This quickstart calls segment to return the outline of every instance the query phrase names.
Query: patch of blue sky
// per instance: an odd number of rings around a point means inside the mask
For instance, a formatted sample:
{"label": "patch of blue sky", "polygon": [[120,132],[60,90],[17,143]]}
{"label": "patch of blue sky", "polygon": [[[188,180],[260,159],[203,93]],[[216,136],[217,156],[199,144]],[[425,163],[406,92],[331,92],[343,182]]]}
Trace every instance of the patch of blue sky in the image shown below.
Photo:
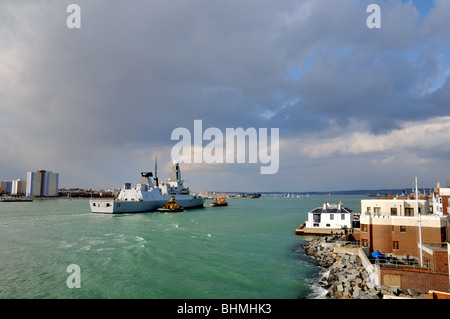
{"label": "patch of blue sky", "polygon": [[419,22],[420,24],[423,20],[429,13],[432,8],[434,8],[434,0],[402,0],[402,3],[407,3],[412,1],[412,2],[419,14]]}
{"label": "patch of blue sky", "polygon": [[276,115],[282,112],[286,109],[290,107],[294,107],[299,104],[302,100],[302,98],[297,96],[290,99],[289,99],[280,105],[274,110],[266,110],[259,114],[260,118],[262,118],[266,120],[270,120],[271,119]]}
{"label": "patch of blue sky", "polygon": [[425,45],[425,43],[421,42],[419,43],[417,43],[412,47],[408,50],[404,52],[404,57],[409,61],[417,61],[420,57],[422,53],[422,51]]}
{"label": "patch of blue sky", "polygon": [[[445,83],[450,75],[450,49],[442,47],[439,51],[433,53],[431,57],[436,61],[438,65],[438,69],[432,79],[430,78],[426,84],[423,94],[429,94],[441,88]],[[420,67],[423,62],[422,59],[424,57],[423,52],[426,48],[426,43],[417,43],[408,50],[400,51],[395,51],[391,50],[383,54],[376,57],[373,64],[383,63],[385,57],[386,58],[393,57],[401,59],[414,64]]]}
{"label": "patch of blue sky", "polygon": [[288,80],[293,81],[299,81],[303,79],[311,69],[314,65],[315,61],[314,57],[310,56],[303,64],[303,65],[293,68],[289,73]]}
{"label": "patch of blue sky", "polygon": [[427,93],[432,93],[437,90],[442,88],[444,84],[448,81],[450,74],[450,59],[448,58],[450,55],[450,51],[446,48],[442,48],[439,54],[436,58],[439,64],[439,67],[440,71],[437,75],[432,83],[428,89]]}
{"label": "patch of blue sky", "polygon": [[382,59],[389,56],[394,57],[400,58],[410,62],[415,62],[419,60],[422,54],[423,49],[425,45],[425,43],[421,42],[417,43],[412,46],[407,50],[398,50],[400,51],[391,50],[384,52],[384,53],[377,56],[374,61],[374,64],[378,64]]}
{"label": "patch of blue sky", "polygon": [[343,61],[351,59],[353,56],[354,50],[353,52],[353,47],[349,45],[349,46],[344,47],[339,49],[336,49],[331,52],[331,56],[340,61]]}

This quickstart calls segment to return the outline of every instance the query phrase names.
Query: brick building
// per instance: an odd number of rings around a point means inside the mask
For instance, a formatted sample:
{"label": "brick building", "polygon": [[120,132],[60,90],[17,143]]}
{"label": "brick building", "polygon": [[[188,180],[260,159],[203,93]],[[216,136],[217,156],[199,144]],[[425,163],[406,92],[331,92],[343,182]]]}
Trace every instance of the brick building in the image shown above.
{"label": "brick building", "polygon": [[1,183],[0,190],[0,194],[5,195],[10,195],[12,190],[12,181],[2,181]]}
{"label": "brick building", "polygon": [[419,232],[419,228],[416,199],[401,198],[389,199],[373,199],[361,201],[361,215],[360,219],[361,229],[361,247],[368,247],[370,251],[374,251],[378,250],[383,253],[390,253],[395,255],[404,256],[408,255],[416,257],[420,257],[419,244],[420,241],[419,234],[421,234],[422,243],[436,243],[447,242],[447,228],[450,221],[450,215],[445,215],[431,214],[429,208],[428,199],[426,198],[417,200],[421,221],[420,225],[421,232]]}

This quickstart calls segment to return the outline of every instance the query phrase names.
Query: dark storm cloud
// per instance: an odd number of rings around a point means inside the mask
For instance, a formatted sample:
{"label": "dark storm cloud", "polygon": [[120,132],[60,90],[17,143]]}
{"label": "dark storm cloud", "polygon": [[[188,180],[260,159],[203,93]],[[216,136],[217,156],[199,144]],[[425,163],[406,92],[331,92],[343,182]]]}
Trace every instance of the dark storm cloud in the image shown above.
{"label": "dark storm cloud", "polygon": [[[426,104],[427,97],[435,84],[435,79],[445,72],[437,61],[443,46],[448,49],[448,41],[436,48],[436,44],[448,30],[448,23],[441,20],[441,28],[433,28],[437,31],[434,35],[427,32],[428,18],[422,25],[418,25],[414,7],[410,4],[403,4],[393,1],[382,4],[382,28],[376,31],[361,27],[361,15],[354,11],[359,6],[351,6],[348,11],[342,12],[342,2],[332,2],[329,14],[324,16],[322,11],[317,10],[303,23],[309,36],[304,36],[310,44],[308,48],[314,58],[314,65],[296,86],[296,93],[302,100],[293,108],[287,109],[292,127],[301,120],[303,114],[312,112],[323,118],[333,119],[345,127],[350,119],[367,122],[367,128],[376,133],[385,132],[399,127],[399,123],[408,120],[417,120],[440,115],[448,115],[449,109],[441,112]],[[448,6],[441,1],[440,6]],[[322,125],[321,120],[315,122]]]}
{"label": "dark storm cloud", "polygon": [[[83,24],[81,31],[58,28],[53,22],[34,20],[39,26],[43,22],[28,65],[33,85],[41,78],[37,101],[46,113],[52,113],[58,121],[63,116],[75,116],[73,124],[65,127],[76,131],[84,121],[87,134],[105,137],[121,127],[129,133],[116,137],[124,140],[131,136],[140,139],[144,131],[156,141],[160,141],[160,134],[167,136],[174,127],[190,125],[199,115],[213,126],[232,127],[238,125],[259,127],[263,125],[284,126],[293,130],[299,127],[312,127],[307,115],[312,112],[320,117],[337,119],[342,123],[352,117],[364,120],[373,116],[390,123],[407,109],[410,117],[418,113],[406,106],[421,97],[420,86],[438,73],[433,55],[420,56],[421,48],[413,49],[419,43],[414,7],[398,4],[383,9],[383,29],[371,31],[365,27],[366,14],[363,5],[350,1],[332,3],[321,1],[292,3],[282,1],[277,5],[272,1],[247,1],[239,3],[202,1],[195,1],[87,2],[81,1]],[[300,81],[291,83],[285,76],[307,56],[314,56],[314,65]],[[265,110],[280,115],[272,122],[259,115]],[[413,61],[404,57],[413,50],[419,50]],[[380,128],[376,125],[369,123],[373,130]],[[63,25],[65,15],[58,18]]]}
{"label": "dark storm cloud", "polygon": [[16,157],[21,157],[20,166],[47,165],[76,168],[77,172],[86,171],[86,175],[107,175],[108,169],[123,170],[121,177],[136,173],[136,160],[129,159],[135,154],[148,157],[175,144],[170,138],[172,130],[178,127],[193,128],[194,119],[202,119],[204,127],[217,127],[223,130],[227,127],[278,127],[282,138],[337,135],[356,129],[382,135],[402,127],[402,123],[449,115],[448,100],[449,84],[447,80],[449,43],[448,2],[440,1],[421,19],[412,2],[381,0],[382,28],[375,31],[366,27],[366,6],[374,1],[264,1],[258,0],[236,1],[85,1],[74,1],[81,7],[82,29],[68,29],[66,7],[73,1],[3,1],[0,5],[1,59],[0,83],[3,87],[0,96],[4,134],[15,146],[3,154],[2,162],[9,162]]}

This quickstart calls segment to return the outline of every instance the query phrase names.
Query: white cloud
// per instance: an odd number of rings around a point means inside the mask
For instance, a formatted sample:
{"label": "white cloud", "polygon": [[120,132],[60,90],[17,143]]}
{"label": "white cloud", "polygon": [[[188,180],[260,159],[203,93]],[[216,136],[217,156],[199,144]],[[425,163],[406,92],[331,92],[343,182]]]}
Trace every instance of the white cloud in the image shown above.
{"label": "white cloud", "polygon": [[[400,129],[396,129],[384,134],[376,135],[372,133],[353,132],[349,134],[344,134],[335,138],[321,140],[312,138],[307,140],[302,140],[301,152],[303,156],[313,158],[330,158],[338,155],[342,156],[347,155],[351,156],[368,153],[392,153],[417,152],[433,151],[433,149],[447,150],[450,151],[450,145],[448,142],[450,139],[450,117],[439,117],[428,120],[416,122],[405,122]],[[429,153],[429,157],[434,155]]]}

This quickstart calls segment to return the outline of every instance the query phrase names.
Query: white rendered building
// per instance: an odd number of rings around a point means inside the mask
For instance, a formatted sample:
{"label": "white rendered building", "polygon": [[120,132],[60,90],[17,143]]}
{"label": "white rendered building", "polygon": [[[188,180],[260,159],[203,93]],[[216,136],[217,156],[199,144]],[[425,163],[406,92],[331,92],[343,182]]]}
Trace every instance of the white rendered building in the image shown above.
{"label": "white rendered building", "polygon": [[324,203],[322,207],[318,207],[308,212],[308,219],[305,223],[306,228],[321,228],[338,229],[353,228],[354,215],[353,211],[348,208],[344,207],[342,203],[334,204]]}
{"label": "white rendered building", "polygon": [[450,188],[442,188],[440,184],[439,182],[436,188],[433,193],[433,212],[434,214],[443,216],[444,215],[450,215]]}

